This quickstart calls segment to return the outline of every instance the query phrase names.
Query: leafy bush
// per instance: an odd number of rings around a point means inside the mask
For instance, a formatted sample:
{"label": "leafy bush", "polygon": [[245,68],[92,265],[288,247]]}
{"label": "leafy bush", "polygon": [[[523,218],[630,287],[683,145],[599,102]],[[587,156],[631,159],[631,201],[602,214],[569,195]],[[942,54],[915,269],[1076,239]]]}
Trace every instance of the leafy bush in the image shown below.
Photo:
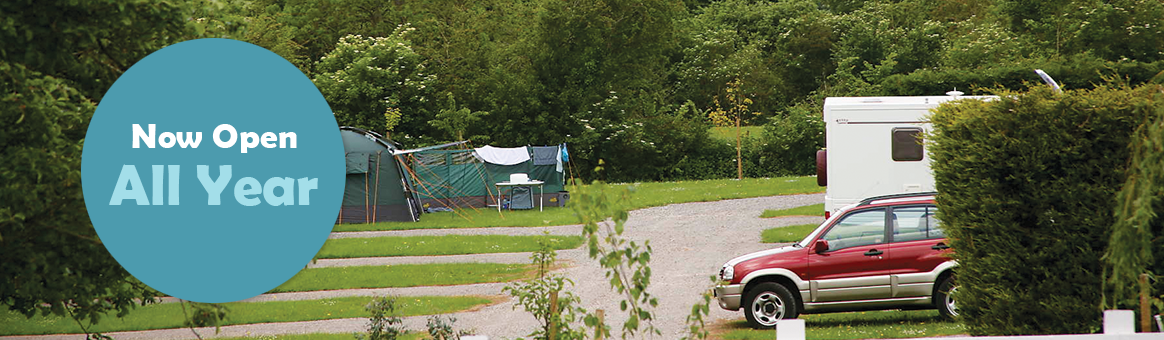
{"label": "leafy bush", "polygon": [[1037,87],[1028,93],[1002,92],[1000,100],[990,102],[970,101],[939,107],[932,118],[934,129],[930,148],[940,210],[939,215],[956,251],[960,288],[956,293],[960,316],[972,335],[1089,333],[1099,330],[1102,268],[1100,259],[1108,244],[1115,194],[1123,183],[1129,156],[1128,145],[1137,126],[1143,122],[1154,105],[1147,87],[1102,87],[1090,90],[1070,90],[1058,95],[1046,87]]}
{"label": "leafy bush", "polygon": [[[735,151],[732,144],[709,137],[708,129],[712,126],[701,111],[690,102],[674,109],[667,107],[646,110],[652,113],[649,117],[638,117],[621,124],[608,119],[597,119],[582,121],[586,130],[575,145],[578,157],[572,154],[570,159],[579,159],[578,166],[592,170],[599,159],[604,160],[605,165],[600,177],[611,182],[623,182],[647,180],[659,181],[681,179],[698,179],[721,178],[735,175]],[[609,98],[599,105],[595,105],[595,110],[613,110],[607,107],[621,107],[618,100]],[[725,167],[723,171],[707,169],[708,163],[723,162]],[[583,178],[593,178],[599,175],[596,171]],[[726,146],[720,149],[716,143]]]}

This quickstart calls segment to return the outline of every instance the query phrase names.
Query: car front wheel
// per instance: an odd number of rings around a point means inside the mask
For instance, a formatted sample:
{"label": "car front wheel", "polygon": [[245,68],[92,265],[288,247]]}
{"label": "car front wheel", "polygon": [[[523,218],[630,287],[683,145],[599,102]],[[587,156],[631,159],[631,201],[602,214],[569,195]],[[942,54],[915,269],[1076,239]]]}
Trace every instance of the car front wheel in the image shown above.
{"label": "car front wheel", "polygon": [[795,319],[799,313],[796,302],[791,293],[785,286],[772,282],[766,282],[751,288],[746,294],[743,307],[746,318],[750,326],[754,328],[773,328],[780,319]]}
{"label": "car front wheel", "polygon": [[955,300],[952,295],[958,288],[954,275],[948,275],[939,282],[938,287],[934,295],[934,302],[941,315],[946,318],[952,319],[958,316],[958,312]]}

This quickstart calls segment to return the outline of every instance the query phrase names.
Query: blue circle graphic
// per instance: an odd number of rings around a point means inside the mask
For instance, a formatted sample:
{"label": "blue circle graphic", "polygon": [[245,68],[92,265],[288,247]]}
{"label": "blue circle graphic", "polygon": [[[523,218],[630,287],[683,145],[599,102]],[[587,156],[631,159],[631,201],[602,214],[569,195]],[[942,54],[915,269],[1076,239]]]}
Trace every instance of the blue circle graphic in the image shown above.
{"label": "blue circle graphic", "polygon": [[277,54],[248,43],[225,39],[199,39],[176,44],[152,53],[129,69],[115,82],[99,104],[87,132],[82,155],[82,186],[88,213],[102,242],[120,264],[139,280],[164,293],[184,300],[213,303],[235,301],[259,295],[287,281],[307,265],[328,237],[339,211],[344,183],[344,151],[334,115],[317,88],[302,72]]}

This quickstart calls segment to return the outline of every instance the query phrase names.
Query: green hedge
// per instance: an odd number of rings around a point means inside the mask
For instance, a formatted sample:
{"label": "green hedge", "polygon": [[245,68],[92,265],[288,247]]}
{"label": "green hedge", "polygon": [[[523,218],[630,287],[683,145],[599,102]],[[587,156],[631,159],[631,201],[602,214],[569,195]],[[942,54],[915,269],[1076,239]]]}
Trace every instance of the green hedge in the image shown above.
{"label": "green hedge", "polygon": [[1096,332],[1101,328],[1102,260],[1113,222],[1114,196],[1125,181],[1131,135],[1155,107],[1148,86],[1131,89],[1102,87],[1056,94],[1045,87],[1037,87],[1028,93],[1002,93],[1002,100],[990,102],[968,102],[940,107],[932,117],[934,128],[930,149],[938,196],[939,212],[959,261],[958,278],[961,287],[956,294],[962,319],[971,335],[1055,334]]}
{"label": "green hedge", "polygon": [[1031,60],[1019,64],[967,70],[963,69],[920,70],[907,74],[892,75],[883,80],[880,84],[883,96],[899,96],[939,95],[956,88],[968,94],[989,94],[982,91],[999,87],[1012,90],[1025,90],[1031,85],[1043,85],[1042,81],[1032,70],[1041,68],[1066,89],[1089,89],[1106,82],[1103,78],[1117,75],[1133,85],[1147,82],[1164,69],[1164,60],[1148,63],[1135,61],[1115,62],[1082,57],[1073,57],[1068,59],[1058,60]]}

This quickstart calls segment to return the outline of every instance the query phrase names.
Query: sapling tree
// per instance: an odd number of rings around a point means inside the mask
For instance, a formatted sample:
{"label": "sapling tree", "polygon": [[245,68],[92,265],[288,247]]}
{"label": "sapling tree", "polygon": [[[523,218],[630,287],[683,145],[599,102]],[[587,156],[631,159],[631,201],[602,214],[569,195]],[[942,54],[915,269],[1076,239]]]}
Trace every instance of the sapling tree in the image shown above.
{"label": "sapling tree", "polygon": [[[515,307],[519,306],[535,316],[541,327],[528,335],[534,339],[549,339],[553,333],[553,339],[562,340],[585,339],[585,331],[575,328],[575,323],[586,318],[586,310],[578,306],[580,298],[565,289],[574,285],[573,281],[560,275],[552,275],[548,273],[556,258],[554,243],[556,239],[549,238],[547,232],[545,237],[538,241],[539,249],[531,255],[531,259],[537,270],[537,277],[531,280],[512,283],[502,289],[517,300]],[[555,302],[551,296],[556,296]]]}
{"label": "sapling tree", "polygon": [[[596,180],[588,187],[575,189],[576,193],[572,199],[572,208],[583,224],[583,236],[587,243],[590,258],[597,260],[606,271],[605,275],[609,280],[611,288],[625,297],[620,303],[620,309],[629,315],[622,328],[622,335],[624,339],[635,336],[639,332],[655,334],[662,334],[654,325],[655,316],[654,309],[658,303],[657,299],[647,291],[652,274],[649,265],[652,251],[649,240],[642,243],[628,240],[624,235],[625,225],[629,217],[628,209],[633,187],[624,187],[608,193],[605,185]],[[587,317],[587,325],[598,325],[596,318]],[[595,331],[609,333],[601,327]]]}
{"label": "sapling tree", "polygon": [[[728,83],[723,104],[718,96],[714,99],[715,108],[708,111],[708,116],[715,125],[723,127],[735,127],[737,158],[737,175],[738,179],[742,179],[742,148],[740,131],[742,119],[748,115],[758,115],[758,112],[753,112],[747,107],[754,103],[742,90],[743,81],[738,78]],[[727,105],[726,109],[723,105]]]}

